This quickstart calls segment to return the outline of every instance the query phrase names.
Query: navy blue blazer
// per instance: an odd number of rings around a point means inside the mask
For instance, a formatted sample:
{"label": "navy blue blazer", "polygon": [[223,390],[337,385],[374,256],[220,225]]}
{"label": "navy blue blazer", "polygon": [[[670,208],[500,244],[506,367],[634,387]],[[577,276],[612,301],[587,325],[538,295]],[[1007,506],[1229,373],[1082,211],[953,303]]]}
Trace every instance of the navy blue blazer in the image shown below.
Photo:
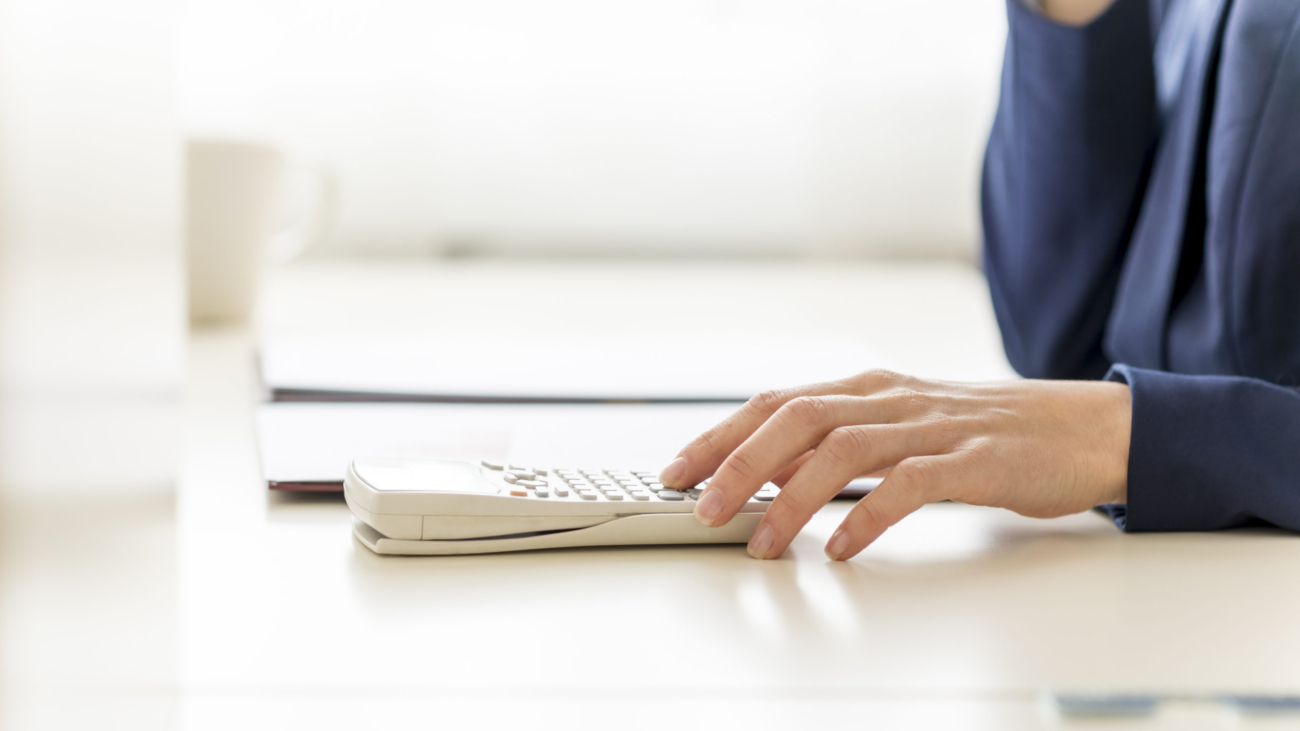
{"label": "navy blue blazer", "polygon": [[1127,506],[1111,506],[1116,522],[1128,531],[1217,529],[1261,521],[1300,531],[1300,256],[1300,2],[1290,0],[1118,0],[1095,22],[1079,29],[1051,23],[1016,0],[1009,0],[1009,28],[999,108],[988,146],[982,183],[986,271],[1008,358],[1021,375],[1039,378],[1111,378],[1131,386],[1133,413]]}

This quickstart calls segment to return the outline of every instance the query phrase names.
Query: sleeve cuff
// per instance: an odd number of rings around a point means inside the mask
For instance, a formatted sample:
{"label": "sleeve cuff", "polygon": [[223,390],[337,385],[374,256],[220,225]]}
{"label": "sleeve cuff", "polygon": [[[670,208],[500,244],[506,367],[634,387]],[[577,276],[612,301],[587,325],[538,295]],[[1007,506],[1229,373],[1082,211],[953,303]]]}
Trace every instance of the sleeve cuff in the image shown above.
{"label": "sleeve cuff", "polygon": [[1294,529],[1300,526],[1300,492],[1295,485],[1300,471],[1300,451],[1294,447],[1294,436],[1300,428],[1300,399],[1295,391],[1254,379],[1222,376],[1192,376],[1114,365],[1105,379],[1129,385],[1132,399],[1132,422],[1128,470],[1127,504],[1102,506],[1119,528],[1127,532],[1166,531],[1203,531],[1263,523]]}

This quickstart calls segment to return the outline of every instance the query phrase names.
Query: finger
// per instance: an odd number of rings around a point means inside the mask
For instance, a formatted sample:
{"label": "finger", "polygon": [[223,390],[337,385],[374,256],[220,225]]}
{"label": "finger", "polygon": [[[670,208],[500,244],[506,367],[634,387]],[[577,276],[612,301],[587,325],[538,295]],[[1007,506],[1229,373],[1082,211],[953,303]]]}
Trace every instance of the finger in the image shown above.
{"label": "finger", "polygon": [[851,480],[862,473],[875,471],[901,462],[918,454],[932,454],[943,449],[944,438],[935,430],[924,424],[909,423],[898,425],[863,425],[844,427],[835,430],[819,445],[814,454],[785,486],[769,508],[751,538],[748,551],[756,558],[777,558],[814,513],[839,492]]}
{"label": "finger", "polygon": [[814,453],[811,449],[802,455],[772,478],[769,480],[779,487],[784,487],[787,482],[797,471]]}
{"label": "finger", "polygon": [[[790,465],[768,481],[783,489],[790,479],[797,471],[814,453],[811,449],[802,455]],[[857,475],[855,479],[860,478],[869,478],[878,479],[882,478],[888,474],[890,467],[863,474]]]}
{"label": "finger", "polygon": [[718,526],[727,523],[763,485],[806,451],[816,446],[834,429],[852,425],[895,423],[919,410],[924,399],[912,393],[888,392],[867,397],[841,396],[802,396],[789,401],[781,407],[723,461],[696,504],[695,514],[704,525]]}
{"label": "finger", "polygon": [[659,477],[661,483],[667,486],[682,489],[693,486],[712,475],[726,458],[730,454],[781,407],[791,400],[800,397],[850,393],[854,385],[849,379],[787,389],[768,391],[756,395],[738,410],[691,442],[679,452],[675,460],[662,471]]}
{"label": "finger", "polygon": [[888,529],[929,502],[937,502],[960,488],[960,482],[967,479],[969,472],[961,463],[963,455],[955,453],[942,455],[908,458],[895,466],[880,486],[857,503],[827,543],[826,553],[832,560],[846,560],[854,556],[877,539]]}

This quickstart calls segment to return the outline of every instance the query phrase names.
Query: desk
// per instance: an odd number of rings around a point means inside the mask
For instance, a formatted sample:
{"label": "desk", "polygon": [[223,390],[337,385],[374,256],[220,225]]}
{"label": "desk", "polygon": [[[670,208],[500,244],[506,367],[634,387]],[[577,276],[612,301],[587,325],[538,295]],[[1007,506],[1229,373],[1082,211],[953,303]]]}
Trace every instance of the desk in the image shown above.
{"label": "desk", "polygon": [[[740,546],[593,549],[453,558],[381,558],[352,541],[347,508],[336,498],[268,495],[260,480],[251,425],[256,392],[252,333],[239,329],[200,331],[191,338],[184,453],[174,507],[156,497],[68,507],[33,497],[5,504],[0,542],[0,727],[24,728],[123,718],[122,728],[327,728],[509,725],[521,728],[990,728],[1077,727],[1044,714],[1037,700],[1040,690],[1293,693],[1300,689],[1299,539],[1271,531],[1237,531],[1206,535],[1123,535],[1094,513],[1044,521],[955,504],[928,505],[850,563],[829,564],[820,549],[849,505],[828,505],[778,562],[752,562]],[[654,278],[670,303],[704,290],[735,308],[826,328],[856,327],[901,369],[953,378],[995,377],[1006,373],[978,273],[952,266],[747,264],[738,269],[661,263]],[[515,277],[622,282],[646,274],[643,265],[536,266],[483,263],[445,266],[376,265],[351,274],[354,288],[417,304]],[[286,272],[270,302],[266,328],[287,328],[345,276],[342,265],[323,263]],[[1172,706],[1155,719],[1160,728],[1275,728],[1274,721],[1234,717],[1215,707]],[[71,521],[81,528],[82,539],[41,545],[39,528]],[[544,308],[567,305],[543,297],[519,317],[546,323]]]}

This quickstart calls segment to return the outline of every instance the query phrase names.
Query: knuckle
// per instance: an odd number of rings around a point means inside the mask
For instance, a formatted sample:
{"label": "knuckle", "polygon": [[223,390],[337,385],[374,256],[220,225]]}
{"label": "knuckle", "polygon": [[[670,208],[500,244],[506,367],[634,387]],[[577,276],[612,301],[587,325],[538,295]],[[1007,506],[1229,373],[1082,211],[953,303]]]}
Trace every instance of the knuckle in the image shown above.
{"label": "knuckle", "polygon": [[852,464],[860,460],[863,454],[868,450],[870,441],[866,434],[861,429],[853,427],[844,427],[833,430],[823,441],[821,447],[826,458],[834,464],[843,465]]}
{"label": "knuckle", "polygon": [[866,527],[878,525],[888,525],[890,522],[885,514],[881,512],[880,505],[876,502],[869,499],[864,499],[859,501],[855,507],[853,512],[856,516],[857,525]]}
{"label": "knuckle", "polygon": [[992,457],[996,447],[993,440],[986,437],[977,437],[965,441],[959,450],[973,459],[980,460]]}
{"label": "knuckle", "polygon": [[927,410],[932,402],[929,394],[910,387],[904,387],[900,386],[892,390],[889,397],[901,409],[910,413]]}
{"label": "knuckle", "polygon": [[750,398],[747,405],[751,410],[761,413],[769,414],[774,412],[778,409],[790,399],[788,392],[780,389],[775,389],[761,392]]}
{"label": "knuckle", "polygon": [[813,496],[804,490],[792,490],[787,493],[783,491],[773,504],[772,509],[776,509],[783,523],[793,521],[801,522],[821,507]]}
{"label": "knuckle", "polygon": [[893,468],[891,475],[894,479],[896,488],[905,494],[924,499],[934,491],[939,484],[936,473],[937,469],[932,461],[919,458],[911,458],[903,461]]}
{"label": "knuckle", "polygon": [[813,428],[823,424],[828,417],[829,407],[824,398],[815,396],[804,396],[792,400],[785,404],[782,409],[790,419],[803,426]]}
{"label": "knuckle", "polygon": [[747,479],[751,478],[756,474],[757,466],[752,458],[743,450],[738,450],[726,458],[724,465],[725,467],[743,479]]}
{"label": "knuckle", "polygon": [[692,449],[687,451],[697,451],[707,453],[712,453],[717,451],[719,438],[717,429],[715,428],[704,432],[691,445]]}
{"label": "knuckle", "polygon": [[875,369],[861,373],[856,377],[857,383],[863,390],[867,391],[876,390],[890,386],[900,382],[903,377],[899,374],[886,369]]}

